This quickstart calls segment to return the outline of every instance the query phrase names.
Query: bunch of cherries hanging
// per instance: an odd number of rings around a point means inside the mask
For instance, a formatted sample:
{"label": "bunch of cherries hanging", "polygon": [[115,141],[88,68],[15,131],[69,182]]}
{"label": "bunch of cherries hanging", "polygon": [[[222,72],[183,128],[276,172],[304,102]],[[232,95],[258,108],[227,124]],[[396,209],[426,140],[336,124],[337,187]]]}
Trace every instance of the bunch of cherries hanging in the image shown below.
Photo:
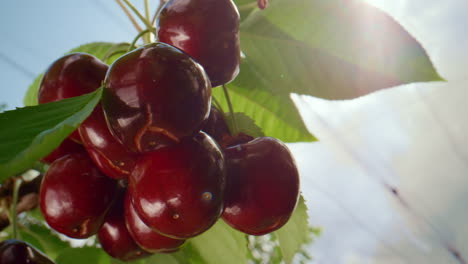
{"label": "bunch of cherries hanging", "polygon": [[297,203],[299,192],[299,176],[294,160],[286,146],[277,139],[266,137],[255,138],[241,133],[232,135],[225,121],[224,112],[211,105],[211,89],[231,81],[238,75],[240,58],[239,33],[239,14],[232,0],[171,0],[162,8],[157,20],[157,35],[160,42],[148,44],[125,54],[109,66],[89,54],[75,53],[64,56],[53,63],[42,78],[38,98],[40,104],[86,94],[104,85],[102,101],[74,133],[42,161],[51,163],[40,187],[40,208],[50,228],[72,238],[86,238],[96,234],[104,250],[113,257],[123,260],[132,260],[155,253],[176,252],[185,241],[206,231],[221,218],[232,227],[247,234],[263,235],[282,227],[289,219]]}

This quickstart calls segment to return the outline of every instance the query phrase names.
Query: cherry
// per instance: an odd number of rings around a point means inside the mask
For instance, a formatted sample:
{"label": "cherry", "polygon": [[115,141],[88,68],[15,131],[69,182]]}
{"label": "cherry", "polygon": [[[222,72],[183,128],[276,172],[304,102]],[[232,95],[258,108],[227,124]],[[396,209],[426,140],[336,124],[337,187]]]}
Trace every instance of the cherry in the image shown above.
{"label": "cherry", "polygon": [[224,116],[222,112],[215,107],[213,105],[211,108],[210,114],[208,118],[204,124],[202,125],[201,130],[206,133],[211,137],[217,142],[221,142],[223,138],[230,135],[230,132],[227,124],[224,118]]}
{"label": "cherry", "polygon": [[254,137],[251,136],[247,134],[241,132],[235,135],[230,135],[224,136],[220,143],[223,149],[229,147],[242,144],[254,140]]}
{"label": "cherry", "polygon": [[96,233],[104,222],[104,218],[110,206],[116,191],[116,183],[111,179],[103,175],[95,166],[90,158],[89,158],[85,152],[67,155],[53,162],[50,166],[42,181],[40,192],[40,208],[48,224],[57,231],[72,238],[86,238]]}
{"label": "cherry", "polygon": [[146,252],[135,243],[126,226],[124,215],[124,193],[122,190],[107,215],[104,223],[97,234],[97,236],[104,251],[114,258],[116,258],[125,261],[129,261],[134,260],[148,256],[150,253]]}
{"label": "cherry", "polygon": [[[42,79],[38,93],[38,101],[40,104],[52,102],[81,95],[92,92],[100,87],[108,68],[108,66],[95,57],[91,55],[83,53],[73,53],[62,57],[54,62],[47,70]],[[81,140],[77,131],[75,131],[71,134],[70,138],[77,142],[81,143]]]}
{"label": "cherry", "polygon": [[12,239],[0,242],[0,263],[3,264],[54,264],[54,262],[41,252],[33,247],[33,246],[23,241]]}
{"label": "cherry", "polygon": [[102,108],[99,104],[90,116],[83,122],[79,128],[80,135],[84,145],[89,155],[99,169],[106,175],[112,178],[118,179],[127,178],[135,165],[136,155],[127,150],[125,147],[112,136],[106,124]]}
{"label": "cherry", "polygon": [[201,66],[180,50],[164,43],[152,43],[124,55],[112,64],[106,76],[102,105],[111,131],[118,140],[134,152],[144,152],[153,150],[165,145],[169,145],[179,141],[184,137],[190,136],[199,131],[202,122],[208,117],[211,103],[211,89],[209,80]]}
{"label": "cherry", "polygon": [[68,154],[79,152],[81,152],[84,150],[82,145],[78,144],[71,140],[67,138],[54,150],[49,154],[47,156],[42,158],[41,161],[45,163],[50,164],[56,160],[57,159]]}
{"label": "cherry", "polygon": [[214,87],[227,83],[235,78],[239,72],[240,52],[239,29],[239,14],[235,4],[230,0],[170,0],[163,8],[158,16],[157,25],[158,36],[160,41],[173,45],[179,48],[190,55],[202,65],[206,71],[211,81],[212,86]]}
{"label": "cherry", "polygon": [[178,144],[160,149],[142,155],[129,179],[129,187],[133,197],[133,204],[141,219],[151,228],[164,235],[175,238],[187,238],[195,236],[205,231],[215,223],[222,212],[225,183],[224,160],[223,155],[214,141],[202,131],[195,136],[184,140]]}
{"label": "cherry", "polygon": [[245,233],[253,235],[263,235],[279,229],[288,221],[294,210],[299,196],[299,175],[293,157],[285,145],[277,139],[266,137],[261,137],[245,143],[228,147],[225,152],[227,167],[227,181],[225,207],[222,217],[230,226]]}
{"label": "cherry", "polygon": [[164,253],[173,252],[177,250],[185,241],[171,238],[164,236],[156,232],[146,225],[141,219],[137,213],[132,203],[132,197],[128,192],[125,199],[125,220],[127,224],[127,227],[131,235],[139,246],[150,252],[157,253]]}

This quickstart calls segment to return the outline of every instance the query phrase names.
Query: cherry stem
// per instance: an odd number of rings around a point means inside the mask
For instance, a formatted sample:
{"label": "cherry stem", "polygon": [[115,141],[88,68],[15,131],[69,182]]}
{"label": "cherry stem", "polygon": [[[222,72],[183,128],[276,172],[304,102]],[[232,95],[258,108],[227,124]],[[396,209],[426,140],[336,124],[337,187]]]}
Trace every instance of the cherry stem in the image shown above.
{"label": "cherry stem", "polygon": [[257,7],[257,2],[252,2],[250,3],[245,4],[241,5],[240,5],[237,7],[239,11],[242,11],[250,9]]}
{"label": "cherry stem", "polygon": [[[149,9],[150,9],[150,7],[149,0],[146,0],[144,1],[145,5],[145,15],[146,21],[151,21],[151,17]],[[153,35],[150,34],[146,35],[147,39],[147,42],[150,43],[152,42],[152,36]],[[151,22],[151,27],[152,29],[153,25]]]}
{"label": "cherry stem", "polygon": [[150,29],[146,29],[140,32],[134,39],[130,45],[127,51],[128,52],[132,51],[135,47],[136,43],[140,37],[141,38],[143,35],[151,33],[155,34],[154,33],[154,28]]}
{"label": "cherry stem", "polygon": [[16,239],[18,237],[17,226],[17,208],[19,189],[21,185],[22,181],[22,179],[21,178],[17,178],[14,183],[13,196],[13,203],[11,209],[10,216],[11,214],[11,221],[13,229],[13,235],[12,233],[13,239]]}
{"label": "cherry stem", "polygon": [[122,9],[126,15],[130,20],[133,25],[137,31],[137,32],[141,32],[143,30],[137,22],[130,12],[126,7],[121,1],[122,0],[116,0],[116,1]]}
{"label": "cherry stem", "polygon": [[167,2],[167,0],[160,0],[159,3],[159,5],[155,12],[151,21],[151,24],[154,25],[155,25],[156,20],[158,16],[158,15],[163,7]]}
{"label": "cherry stem", "polygon": [[225,98],[227,102],[231,117],[233,124],[233,129],[232,134],[237,134],[239,130],[238,128],[237,121],[236,121],[234,113],[232,104],[230,98],[228,90],[225,85],[222,85]]}
{"label": "cherry stem", "polygon": [[212,99],[215,105],[219,110],[223,112],[224,115],[224,111],[219,101],[213,96],[212,95]]}
{"label": "cherry stem", "polygon": [[129,0],[123,0],[127,5],[139,18],[145,25],[147,28],[147,30],[149,30],[153,29],[154,31],[154,33],[156,33],[155,30],[150,23],[136,8]]}
{"label": "cherry stem", "polygon": [[[224,111],[222,106],[220,102],[213,96],[212,95],[212,99],[215,105],[220,112],[224,120],[227,120],[227,117],[225,111]],[[232,135],[234,134],[230,131],[229,130],[231,136]]]}

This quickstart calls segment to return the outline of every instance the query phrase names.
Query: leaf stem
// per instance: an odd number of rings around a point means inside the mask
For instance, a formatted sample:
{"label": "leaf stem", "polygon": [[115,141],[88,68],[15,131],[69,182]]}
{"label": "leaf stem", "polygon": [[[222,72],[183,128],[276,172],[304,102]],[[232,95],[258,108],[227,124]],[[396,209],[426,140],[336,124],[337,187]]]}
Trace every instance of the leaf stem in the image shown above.
{"label": "leaf stem", "polygon": [[13,229],[13,235],[12,233],[13,239],[16,239],[18,237],[17,226],[17,208],[19,189],[21,185],[22,181],[22,179],[21,178],[17,178],[16,180],[15,178],[13,193],[13,203],[11,209],[10,216],[11,214],[11,221]]}
{"label": "leaf stem", "polygon": [[231,118],[233,123],[233,129],[232,134],[237,134],[239,130],[238,127],[236,119],[235,119],[233,107],[231,102],[228,90],[225,85],[222,85],[225,98],[227,102],[230,113]]}
{"label": "leaf stem", "polygon": [[123,0],[126,5],[137,15],[140,20],[144,23],[148,30],[154,29],[154,33],[155,31],[155,30],[152,26],[150,22],[143,16],[129,0]]}
{"label": "leaf stem", "polygon": [[141,39],[141,37],[146,34],[153,33],[154,28],[153,27],[150,31],[150,29],[146,29],[140,32],[134,39],[128,48],[127,52],[128,52],[132,51],[135,47],[136,43],[140,37]]}
{"label": "leaf stem", "polygon": [[126,15],[130,20],[133,25],[137,31],[137,32],[141,32],[143,30],[132,15],[125,5],[120,1],[122,0],[115,0],[119,5]]}

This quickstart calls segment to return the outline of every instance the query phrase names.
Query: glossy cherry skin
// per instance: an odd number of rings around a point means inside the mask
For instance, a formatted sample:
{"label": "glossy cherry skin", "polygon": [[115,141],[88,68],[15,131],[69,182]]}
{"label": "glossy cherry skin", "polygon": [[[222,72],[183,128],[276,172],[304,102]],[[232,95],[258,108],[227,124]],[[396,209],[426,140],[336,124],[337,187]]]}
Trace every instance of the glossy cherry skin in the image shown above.
{"label": "glossy cherry skin", "polygon": [[49,154],[41,159],[41,161],[45,163],[50,164],[59,158],[60,158],[68,154],[83,152],[84,149],[83,146],[67,138],[54,150]]}
{"label": "glossy cherry skin", "polygon": [[144,152],[153,150],[165,145],[169,145],[178,142],[183,138],[198,132],[203,121],[208,117],[211,103],[211,88],[210,83],[202,67],[187,55],[178,49],[163,43],[152,43],[128,53],[121,57],[112,64],[106,77],[102,105],[112,134],[117,137],[119,141],[134,152]]}
{"label": "glossy cherry skin", "polygon": [[[66,55],[55,61],[47,70],[42,78],[38,93],[38,100],[39,104],[47,103],[78,96],[95,91],[96,89],[100,87],[108,68],[108,66],[92,55],[83,53],[71,53],[73,54]],[[77,131],[74,131],[70,137],[75,141],[81,143],[81,140]]]}
{"label": "glossy cherry skin", "polygon": [[214,87],[227,83],[235,78],[239,72],[240,52],[239,29],[239,13],[233,1],[229,0],[170,0],[163,8],[158,16],[157,25],[157,32],[160,41],[170,44],[179,48],[190,55],[203,66],[211,81],[212,86]]}
{"label": "glossy cherry skin", "polygon": [[136,154],[131,152],[112,136],[106,123],[101,105],[98,105],[90,116],[80,125],[79,132],[83,143],[89,155],[99,169],[106,175],[115,179],[120,179],[127,178],[130,173],[134,168],[137,156]]}
{"label": "glossy cherry skin", "polygon": [[53,264],[55,263],[51,260],[44,254],[36,249],[31,245],[23,241],[12,239],[0,242],[0,263],[3,264]]}
{"label": "glossy cherry skin", "polygon": [[202,125],[201,130],[206,133],[217,142],[221,142],[223,138],[230,135],[230,132],[227,124],[224,118],[224,117],[223,113],[219,111],[216,107],[212,106],[211,109],[210,114],[208,118],[204,124]]}
{"label": "glossy cherry skin", "polygon": [[164,253],[177,251],[181,245],[186,241],[184,240],[174,239],[162,235],[156,232],[146,225],[141,219],[137,213],[132,203],[132,197],[128,191],[125,200],[125,220],[129,231],[131,235],[137,244],[141,247],[150,252],[157,253]]}
{"label": "glossy cherry skin", "polygon": [[150,253],[145,251],[136,244],[129,232],[126,226],[124,215],[124,202],[125,192],[121,191],[107,215],[104,223],[97,234],[97,236],[104,251],[112,257],[125,261],[130,261],[145,257],[150,255]]}
{"label": "glossy cherry skin", "polygon": [[299,175],[293,158],[287,147],[277,139],[266,137],[260,137],[249,142],[227,148],[225,152],[227,167],[227,181],[225,207],[222,217],[229,225],[238,230],[251,235],[263,235],[279,229],[288,221],[294,210],[299,196]]}
{"label": "glossy cherry skin", "polygon": [[61,233],[72,238],[86,238],[97,233],[104,221],[105,216],[114,198],[117,186],[116,182],[108,177],[102,174],[85,152],[81,153],[67,155],[53,162],[50,166],[42,181],[40,192],[40,208],[45,219],[49,226]]}
{"label": "glossy cherry skin", "polygon": [[144,155],[139,159],[135,168],[129,179],[129,186],[133,199],[133,204],[142,220],[153,229],[162,234],[174,238],[190,238],[202,233],[212,226],[217,220],[222,212],[225,183],[224,159],[222,154],[215,142],[203,132],[199,132],[195,137],[188,138],[176,145],[162,148]]}

